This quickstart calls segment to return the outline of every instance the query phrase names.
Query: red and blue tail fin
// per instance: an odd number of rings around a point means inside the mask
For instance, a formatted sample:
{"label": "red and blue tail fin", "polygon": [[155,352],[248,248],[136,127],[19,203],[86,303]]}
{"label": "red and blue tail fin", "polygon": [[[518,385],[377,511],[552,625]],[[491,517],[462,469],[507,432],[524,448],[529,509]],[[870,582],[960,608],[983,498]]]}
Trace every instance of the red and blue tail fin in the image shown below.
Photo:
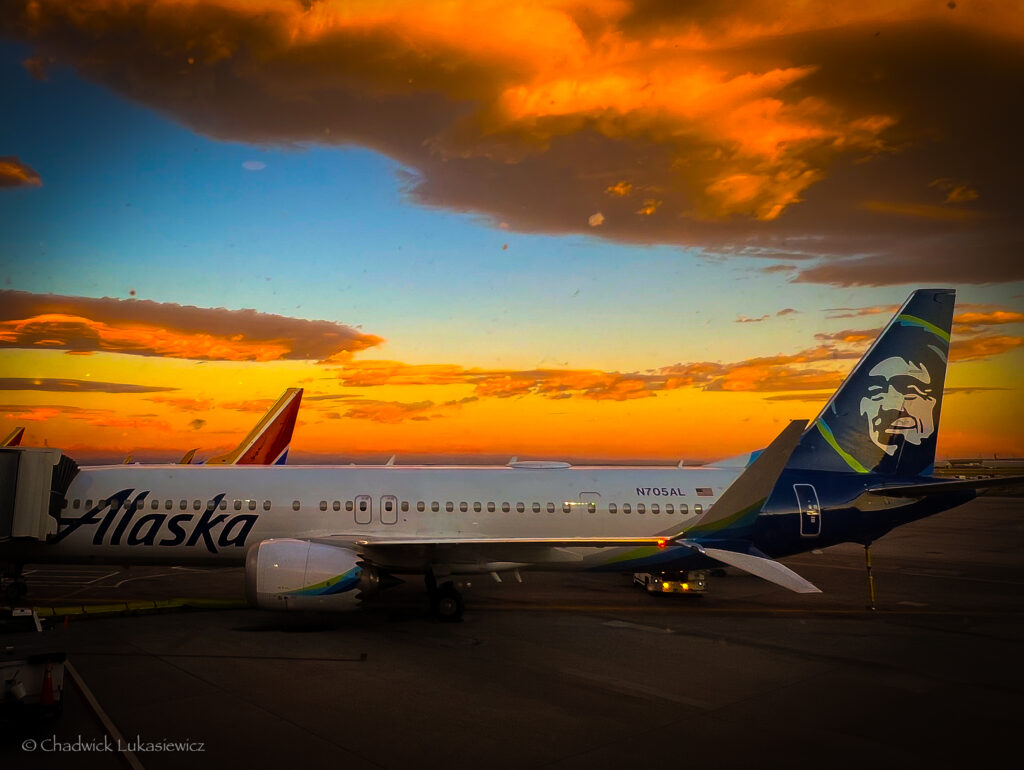
{"label": "red and blue tail fin", "polygon": [[238,446],[230,452],[208,459],[205,464],[241,464],[266,465],[285,464],[300,404],[303,388],[289,388]]}

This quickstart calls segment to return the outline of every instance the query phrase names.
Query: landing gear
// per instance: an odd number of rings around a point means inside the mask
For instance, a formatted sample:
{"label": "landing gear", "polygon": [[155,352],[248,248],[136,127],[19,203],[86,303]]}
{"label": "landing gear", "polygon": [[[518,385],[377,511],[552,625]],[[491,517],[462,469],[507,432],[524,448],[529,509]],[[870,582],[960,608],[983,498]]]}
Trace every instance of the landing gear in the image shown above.
{"label": "landing gear", "polygon": [[431,614],[443,622],[458,622],[462,620],[464,604],[461,594],[452,581],[447,581],[438,586],[436,579],[432,572],[428,572],[425,577],[425,581],[430,599]]}
{"label": "landing gear", "polygon": [[11,565],[3,574],[3,578],[0,583],[2,585],[4,598],[10,603],[15,603],[20,601],[27,595],[28,591],[27,585],[21,576],[22,565]]}

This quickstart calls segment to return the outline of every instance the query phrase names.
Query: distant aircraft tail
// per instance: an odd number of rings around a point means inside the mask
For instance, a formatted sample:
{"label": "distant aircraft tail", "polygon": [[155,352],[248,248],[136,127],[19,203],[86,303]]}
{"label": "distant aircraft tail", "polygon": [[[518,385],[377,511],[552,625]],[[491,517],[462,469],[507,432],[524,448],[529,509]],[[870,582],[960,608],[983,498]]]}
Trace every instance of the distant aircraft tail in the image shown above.
{"label": "distant aircraft tail", "polygon": [[289,388],[238,446],[233,451],[208,459],[205,464],[245,464],[262,465],[285,464],[300,404],[303,388]]}
{"label": "distant aircraft tail", "polygon": [[883,474],[906,477],[915,476],[930,470],[933,465],[948,357],[955,291],[946,289],[921,289],[913,292],[851,372],[802,437],[787,466],[794,469]]}
{"label": "distant aircraft tail", "polygon": [[26,428],[18,426],[0,443],[0,447],[13,447],[20,446]]}

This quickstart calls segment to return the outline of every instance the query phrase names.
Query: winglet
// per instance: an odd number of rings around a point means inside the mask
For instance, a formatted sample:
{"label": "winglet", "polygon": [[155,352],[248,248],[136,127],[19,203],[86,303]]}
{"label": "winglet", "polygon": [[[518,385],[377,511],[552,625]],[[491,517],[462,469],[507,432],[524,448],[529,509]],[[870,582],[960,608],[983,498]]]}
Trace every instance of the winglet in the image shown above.
{"label": "winglet", "polygon": [[208,459],[205,464],[245,464],[262,465],[283,464],[289,448],[303,390],[299,388],[289,388],[238,446],[233,451]]}
{"label": "winglet", "polygon": [[792,421],[775,439],[740,475],[725,491],[716,503],[695,521],[687,526],[677,537],[684,537],[689,540],[720,539],[734,539],[747,533],[774,487],[797,444],[806,425],[806,420]]}
{"label": "winglet", "polygon": [[18,426],[0,443],[0,447],[13,447],[20,446],[25,431],[24,427]]}
{"label": "winglet", "polygon": [[199,448],[193,448],[184,454],[178,464],[191,464],[198,449]]}

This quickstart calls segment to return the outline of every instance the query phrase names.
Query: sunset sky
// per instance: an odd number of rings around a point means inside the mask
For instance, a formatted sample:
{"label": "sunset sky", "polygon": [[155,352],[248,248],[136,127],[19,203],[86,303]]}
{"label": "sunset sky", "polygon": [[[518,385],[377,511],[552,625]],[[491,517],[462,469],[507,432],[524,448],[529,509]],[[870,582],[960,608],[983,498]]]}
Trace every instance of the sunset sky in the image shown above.
{"label": "sunset sky", "polygon": [[1024,456],[1024,201],[1019,176],[1024,164],[1024,5],[1020,2],[856,2],[589,0],[585,2],[249,0],[11,0],[0,8],[0,435],[23,424],[26,444],[58,446],[77,460],[175,460],[194,446],[200,459],[234,446],[287,386],[305,389],[290,460],[309,462],[529,458],[628,461],[710,460],[765,446],[791,418],[811,419],[898,305],[917,287],[953,287],[959,292],[938,456]]}

